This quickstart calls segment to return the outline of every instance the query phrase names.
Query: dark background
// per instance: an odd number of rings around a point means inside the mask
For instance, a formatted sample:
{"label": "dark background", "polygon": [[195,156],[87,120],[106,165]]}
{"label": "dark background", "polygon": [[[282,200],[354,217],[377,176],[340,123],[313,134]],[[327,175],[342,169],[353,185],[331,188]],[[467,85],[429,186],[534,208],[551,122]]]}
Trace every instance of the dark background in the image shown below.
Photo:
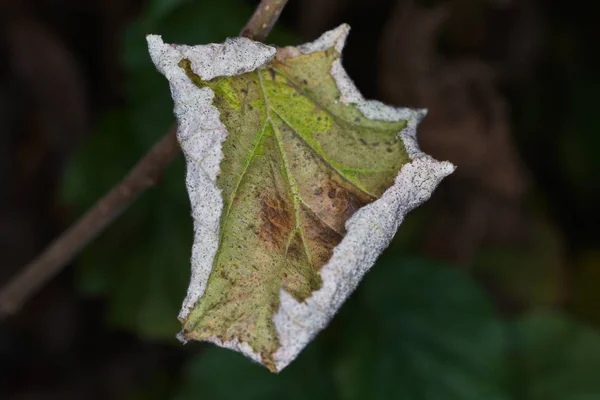
{"label": "dark background", "polygon": [[[181,345],[173,338],[179,328],[176,316],[187,286],[192,231],[181,156],[165,173],[160,184],[143,195],[128,211],[14,316],[0,322],[0,399],[255,399],[588,400],[600,399],[600,262],[598,205],[600,201],[600,119],[597,112],[600,79],[597,56],[600,23],[584,1],[500,0],[396,1],[388,0],[291,0],[269,41],[278,44],[300,44],[345,21],[352,27],[344,57],[344,65],[366,97],[397,105],[430,109],[418,135],[423,149],[437,158],[451,160],[459,169],[443,182],[431,200],[406,218],[395,240],[328,328],[281,374],[273,375],[238,354],[206,344]],[[144,34],[161,33],[167,42],[194,44],[217,42],[236,35],[249,17],[256,1],[110,0],[93,2],[70,0],[4,0],[0,6],[0,281],[6,282],[127,172],[172,123],[172,106],[166,80],[156,72],[146,52]]]}

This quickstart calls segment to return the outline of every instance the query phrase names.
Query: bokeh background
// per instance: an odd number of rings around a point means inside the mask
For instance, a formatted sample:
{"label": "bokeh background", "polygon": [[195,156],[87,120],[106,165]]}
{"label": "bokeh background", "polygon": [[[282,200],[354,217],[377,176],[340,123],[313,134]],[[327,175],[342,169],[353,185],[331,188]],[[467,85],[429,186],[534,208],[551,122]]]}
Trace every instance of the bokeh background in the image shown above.
{"label": "bokeh background", "polygon": [[[197,399],[600,400],[600,257],[599,238],[600,170],[599,65],[597,55],[600,24],[584,0],[291,0],[269,42],[282,45],[302,43],[345,21],[352,26],[343,63],[365,96],[402,106],[427,107],[430,111],[419,134],[422,147],[437,158],[451,160],[459,169],[440,186],[431,201],[409,215],[392,244],[327,329],[281,374],[273,375],[238,354],[206,344],[179,345],[174,336],[179,328],[176,316],[187,286],[192,231],[181,156],[164,174],[161,183],[144,194],[129,210],[15,315],[0,323],[0,399],[122,399],[126,400]],[[236,0],[109,0],[92,2],[73,0],[4,0],[0,4],[0,283],[4,283],[114,185],[169,127],[173,120],[167,81],[155,71],[147,54],[144,34],[161,33],[168,42],[195,44],[217,42],[238,34],[257,2]]]}

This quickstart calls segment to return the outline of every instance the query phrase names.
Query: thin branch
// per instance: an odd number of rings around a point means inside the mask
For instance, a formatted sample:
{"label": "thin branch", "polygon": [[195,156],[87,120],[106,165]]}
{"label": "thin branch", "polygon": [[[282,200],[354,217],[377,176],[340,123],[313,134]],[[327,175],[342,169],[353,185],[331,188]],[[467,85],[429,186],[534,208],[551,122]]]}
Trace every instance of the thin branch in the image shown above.
{"label": "thin branch", "polygon": [[71,227],[55,240],[34,260],[24,268],[22,272],[6,285],[0,293],[0,315],[4,316],[14,313],[24,301],[36,292],[49,280],[53,277],[67,264],[90,242],[139,196],[144,191],[157,183],[163,171],[179,153],[179,147],[176,137],[175,128],[172,128],[137,164],[121,182],[114,187]]}
{"label": "thin branch", "polygon": [[272,29],[285,5],[287,4],[288,0],[263,0],[256,9],[254,13],[240,34],[242,36],[259,41],[264,41]]}
{"label": "thin branch", "polygon": [[[143,192],[157,183],[164,170],[180,152],[176,136],[176,129],[174,126],[136,165],[121,182],[114,187],[71,227],[55,240],[35,259],[28,264],[9,282],[0,290],[0,319],[15,313],[27,299],[36,293],[80,252],[88,244],[119,216]],[[255,12],[242,31],[241,35],[261,42],[266,38],[288,0],[262,0]]]}

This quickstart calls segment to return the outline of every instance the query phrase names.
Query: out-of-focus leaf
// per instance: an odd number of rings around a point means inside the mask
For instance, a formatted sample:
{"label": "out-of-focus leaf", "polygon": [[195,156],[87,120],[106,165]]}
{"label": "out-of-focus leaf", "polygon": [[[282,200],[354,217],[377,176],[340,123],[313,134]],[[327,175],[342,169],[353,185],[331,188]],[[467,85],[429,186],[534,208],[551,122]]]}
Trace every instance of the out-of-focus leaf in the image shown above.
{"label": "out-of-focus leaf", "polygon": [[[192,3],[194,0],[147,0],[147,6],[146,11],[144,16],[147,20],[152,21],[159,21],[165,17],[169,15],[169,13],[181,6],[187,3]],[[204,8],[208,8],[205,4]]]}
{"label": "out-of-focus leaf", "polygon": [[364,305],[344,329],[344,334],[340,339],[340,355],[336,364],[337,383],[342,399],[377,399],[486,400],[505,399],[505,339],[502,324],[485,296],[469,278],[453,268],[428,261],[406,259],[400,260],[389,257],[382,261],[366,280],[360,295]]}
{"label": "out-of-focus leaf", "polygon": [[597,376],[600,369],[600,334],[595,330],[569,317],[556,313],[535,313],[522,317],[516,325],[517,341],[515,349],[516,353],[515,359],[517,370],[515,376],[518,380],[514,386],[515,395],[528,400],[596,400],[600,398],[600,381]]}
{"label": "out-of-focus leaf", "polygon": [[300,400],[308,399],[313,400],[332,400],[336,398],[335,388],[325,362],[326,349],[322,348],[318,343],[312,343],[292,365],[277,375],[271,373],[261,366],[250,362],[239,354],[213,347],[206,347],[187,366],[176,400],[191,400],[200,399],[223,400],[277,400],[281,399]]}
{"label": "out-of-focus leaf", "polygon": [[565,256],[564,242],[559,230],[546,215],[540,214],[533,217],[530,235],[531,239],[521,246],[515,246],[511,248],[492,248],[481,252],[476,261],[475,269],[479,275],[494,282],[525,307],[553,306],[560,303],[563,299],[565,294],[562,286],[564,282]]}
{"label": "out-of-focus leaf", "polygon": [[[189,275],[189,260],[192,237],[192,228],[189,216],[189,203],[182,178],[185,174],[181,158],[167,169],[159,185],[147,192],[94,242],[86,248],[77,262],[80,288],[86,294],[107,296],[108,301],[108,319],[113,325],[131,330],[143,336],[155,338],[173,338],[179,327],[176,317]],[[252,10],[244,3],[232,0],[224,0],[217,2],[175,1],[155,0],[149,4],[138,20],[129,27],[124,35],[122,57],[127,72],[126,83],[126,107],[106,114],[100,121],[96,132],[79,150],[67,169],[63,183],[63,198],[81,214],[120,180],[166,131],[173,122],[172,102],[168,85],[155,69],[148,55],[145,35],[151,32],[161,32],[168,38],[189,43],[208,43],[237,35]],[[276,33],[275,37],[283,41],[290,40],[290,36]]]}

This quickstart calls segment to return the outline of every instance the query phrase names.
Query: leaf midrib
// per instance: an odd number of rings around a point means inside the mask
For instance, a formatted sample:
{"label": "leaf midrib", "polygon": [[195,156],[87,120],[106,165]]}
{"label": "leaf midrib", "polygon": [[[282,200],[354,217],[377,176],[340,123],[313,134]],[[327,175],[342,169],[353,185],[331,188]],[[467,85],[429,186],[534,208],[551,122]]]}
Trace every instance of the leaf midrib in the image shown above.
{"label": "leaf midrib", "polygon": [[281,143],[280,133],[271,119],[270,112],[271,108],[266,95],[262,77],[260,73],[261,69],[254,72],[257,74],[261,90],[265,104],[266,119],[270,123],[273,130],[275,139],[284,168],[285,176],[292,195],[292,200],[295,218],[295,227],[286,241],[286,247],[285,254],[287,257],[288,245],[297,232],[300,236],[305,254],[309,263],[313,269],[315,268],[308,248],[300,222],[299,203],[299,198],[300,198],[297,187],[290,178],[289,169]]}

